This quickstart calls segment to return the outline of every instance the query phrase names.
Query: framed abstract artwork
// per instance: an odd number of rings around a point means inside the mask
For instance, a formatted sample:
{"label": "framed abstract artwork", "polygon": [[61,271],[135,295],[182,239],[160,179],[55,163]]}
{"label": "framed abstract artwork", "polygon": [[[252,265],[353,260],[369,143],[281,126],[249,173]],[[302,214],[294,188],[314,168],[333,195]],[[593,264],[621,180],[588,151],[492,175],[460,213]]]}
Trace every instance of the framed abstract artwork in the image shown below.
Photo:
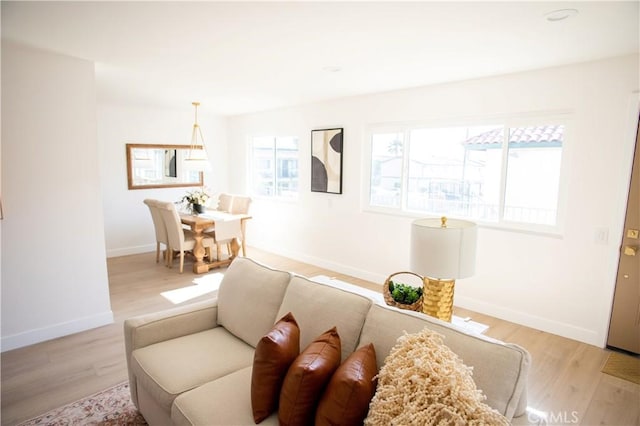
{"label": "framed abstract artwork", "polygon": [[330,129],[311,130],[311,192],[320,192],[342,194],[342,165],[343,143],[343,128],[334,128]]}
{"label": "framed abstract artwork", "polygon": [[165,163],[164,168],[165,166],[165,177],[170,177],[177,178],[177,149],[166,149],[165,152],[165,157],[164,159]]}

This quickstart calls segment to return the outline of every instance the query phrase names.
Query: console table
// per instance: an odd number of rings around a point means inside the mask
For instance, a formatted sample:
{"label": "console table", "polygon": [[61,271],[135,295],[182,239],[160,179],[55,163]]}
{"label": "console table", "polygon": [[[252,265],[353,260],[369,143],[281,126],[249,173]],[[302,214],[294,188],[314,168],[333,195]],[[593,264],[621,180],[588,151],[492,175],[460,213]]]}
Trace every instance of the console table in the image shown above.
{"label": "console table", "polygon": [[[381,290],[378,292],[371,290],[330,277],[323,275],[320,275],[309,278],[313,281],[339,288],[356,293],[361,294],[371,299],[377,304],[386,305],[383,295]],[[463,329],[464,331],[479,334],[484,333],[489,327],[489,326],[473,321],[469,318],[463,318],[453,315],[452,317],[451,324]]]}

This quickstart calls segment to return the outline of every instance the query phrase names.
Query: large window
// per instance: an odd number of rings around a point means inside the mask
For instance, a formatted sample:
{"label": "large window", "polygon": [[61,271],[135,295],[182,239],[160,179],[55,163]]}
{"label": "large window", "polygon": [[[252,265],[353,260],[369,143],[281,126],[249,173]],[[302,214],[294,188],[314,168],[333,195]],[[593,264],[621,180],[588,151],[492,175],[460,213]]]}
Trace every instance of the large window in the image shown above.
{"label": "large window", "polygon": [[372,130],[371,135],[371,165],[369,203],[374,208],[467,218],[483,222],[496,223],[510,222],[530,225],[557,226],[561,160],[565,126],[557,123],[517,127],[498,122],[493,125],[441,127],[408,127],[389,130]]}
{"label": "large window", "polygon": [[296,198],[298,194],[298,140],[294,137],[254,137],[251,144],[252,166],[252,187],[253,195],[258,196],[285,198]]}
{"label": "large window", "polygon": [[399,208],[401,204],[401,192],[403,164],[404,140],[404,133],[379,133],[372,135],[371,147],[372,151],[371,177],[370,178],[371,186],[370,201],[372,205],[391,207]]}

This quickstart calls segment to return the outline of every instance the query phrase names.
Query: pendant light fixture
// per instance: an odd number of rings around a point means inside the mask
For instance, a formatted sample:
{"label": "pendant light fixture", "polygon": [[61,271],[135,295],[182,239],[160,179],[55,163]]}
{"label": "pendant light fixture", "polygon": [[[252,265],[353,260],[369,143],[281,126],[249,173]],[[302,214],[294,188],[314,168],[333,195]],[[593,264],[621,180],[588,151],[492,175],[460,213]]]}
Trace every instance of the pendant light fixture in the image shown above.
{"label": "pendant light fixture", "polygon": [[187,156],[184,158],[183,163],[184,167],[189,170],[196,170],[200,171],[211,170],[211,166],[208,159],[201,130],[198,121],[197,109],[200,104],[199,102],[191,102],[195,109],[195,120],[193,125],[191,142]]}

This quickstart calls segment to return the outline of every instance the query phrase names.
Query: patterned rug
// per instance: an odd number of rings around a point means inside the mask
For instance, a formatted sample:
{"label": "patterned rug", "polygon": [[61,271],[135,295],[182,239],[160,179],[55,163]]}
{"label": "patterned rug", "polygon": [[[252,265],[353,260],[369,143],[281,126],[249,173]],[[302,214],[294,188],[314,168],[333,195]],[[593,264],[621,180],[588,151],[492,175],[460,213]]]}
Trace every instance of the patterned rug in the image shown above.
{"label": "patterned rug", "polygon": [[125,382],[110,388],[48,412],[18,425],[19,426],[46,425],[57,426],[112,425],[148,425],[131,401],[128,383]]}

